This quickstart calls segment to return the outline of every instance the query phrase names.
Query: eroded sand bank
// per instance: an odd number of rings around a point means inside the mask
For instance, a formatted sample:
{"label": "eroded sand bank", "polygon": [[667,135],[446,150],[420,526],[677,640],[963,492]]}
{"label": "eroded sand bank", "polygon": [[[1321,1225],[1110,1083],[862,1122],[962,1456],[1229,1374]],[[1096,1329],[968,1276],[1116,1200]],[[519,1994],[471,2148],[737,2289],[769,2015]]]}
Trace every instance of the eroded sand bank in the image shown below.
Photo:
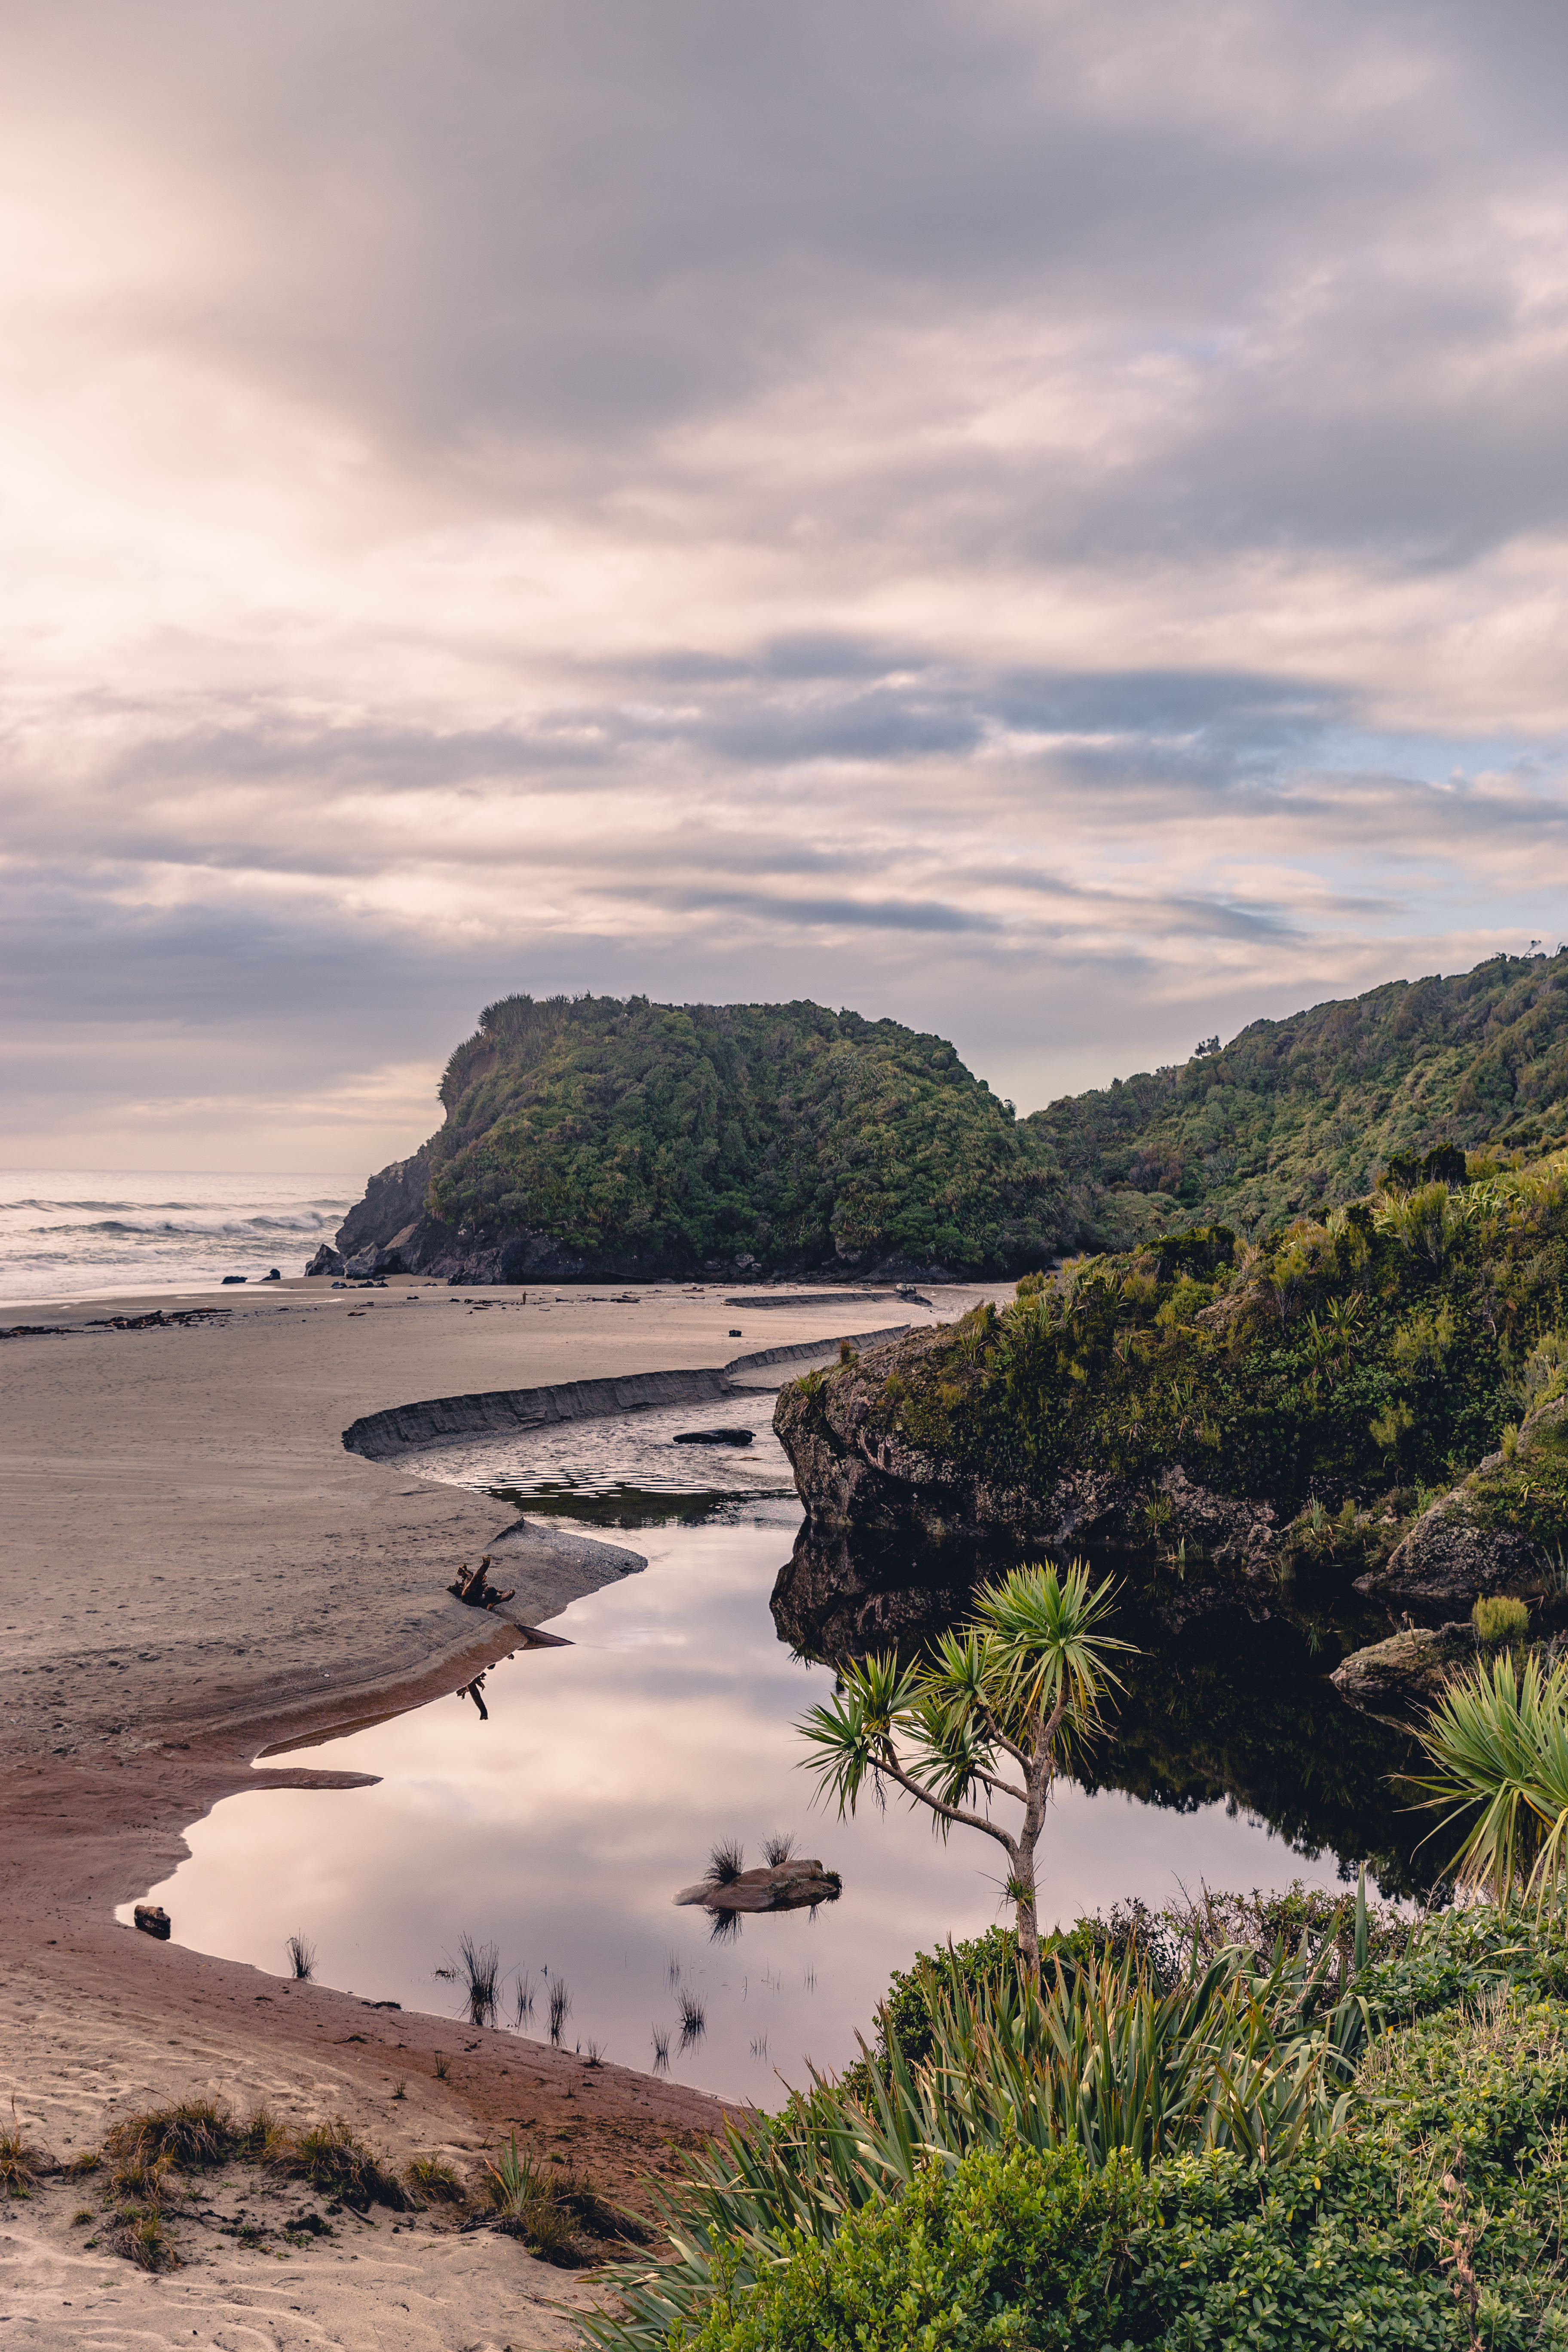
{"label": "eroded sand bank", "polygon": [[[499,2132],[552,2145],[622,2195],[717,2126],[723,2110],[702,2094],[441,2018],[367,2011],[359,1999],[165,1946],[115,1924],[112,1914],[184,1858],[182,1828],[237,1789],[340,1783],[307,1761],[253,1771],[256,1754],[455,1689],[520,1640],[517,1626],[464,1608],[444,1591],[457,1566],[492,1547],[505,1515],[456,1490],[420,1483],[408,1453],[374,1461],[343,1447],[343,1431],[412,1405],[717,1367],[738,1356],[960,1312],[979,1292],[931,1293],[932,1308],[831,1297],[748,1312],[715,1290],[458,1292],[403,1281],[364,1293],[297,1281],[227,1293],[29,1307],[14,1319],[68,1326],[65,1335],[0,1341],[0,1492],[7,1536],[0,1566],[0,2104],[60,2157],[98,2142],[115,2116],[195,2091],[274,2105],[287,2120],[339,2112],[391,2157],[444,2147],[471,2171]],[[278,2258],[204,2241],[174,2279],[143,2287],[122,2262],[83,2252],[75,2189],[0,2210],[0,2305],[32,2344],[529,2346],[571,2340],[550,2299],[581,2302],[588,2291],[502,2240],[375,2231]],[[621,1568],[604,1549],[550,1531],[513,1538],[503,1553],[517,1624],[537,1623]],[[141,1329],[88,1328],[100,1318],[233,1304],[223,1321]]]}

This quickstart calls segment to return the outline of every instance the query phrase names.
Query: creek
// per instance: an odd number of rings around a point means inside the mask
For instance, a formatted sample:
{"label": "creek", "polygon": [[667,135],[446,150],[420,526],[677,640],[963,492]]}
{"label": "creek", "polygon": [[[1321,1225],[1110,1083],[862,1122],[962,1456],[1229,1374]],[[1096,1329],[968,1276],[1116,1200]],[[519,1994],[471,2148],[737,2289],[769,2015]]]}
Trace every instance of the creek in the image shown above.
{"label": "creek", "polygon": [[[801,1511],[771,1425],[772,1392],[648,1411],[420,1454],[399,1465],[489,1494],[530,1516],[566,1516],[646,1555],[646,1568],[574,1602],[549,1625],[572,1646],[522,1650],[489,1671],[478,1706],[459,1694],[316,1747],[313,1763],[381,1776],[374,1788],[235,1796],[185,1832],[191,1856],[148,1896],[168,1908],[179,1942],[283,1974],[290,1932],[314,1945],[320,1981],[458,2019],[461,1998],[438,1969],[454,1960],[463,1934],[500,1949],[503,2021],[542,2038],[553,1984],[569,1997],[562,2042],[634,2067],[654,2066],[663,2042],[678,2080],[771,2106],[815,2064],[834,2071],[853,2058],[891,1972],[921,1949],[980,1932],[1000,1916],[1001,1849],[961,1830],[945,1845],[900,1805],[844,1822],[814,1807],[795,1722],[834,1687],[832,1665],[803,1654],[798,1623],[771,1599],[799,1580]],[[1134,1663],[1114,1732],[1057,1791],[1041,1855],[1042,1924],[1137,1896],[1159,1906],[1186,1889],[1342,1884],[1345,1864],[1369,1854],[1390,1892],[1408,1892],[1415,1837],[1385,1779],[1401,1744],[1340,1702],[1299,1634],[1207,1621]],[[733,1936],[715,1940],[708,1914],[671,1904],[721,1840],[741,1841],[752,1864],[775,1832],[843,1874],[842,1899],[816,1911],[747,1917]],[[751,1446],[676,1446],[679,1432],[741,1425],[755,1432]]]}

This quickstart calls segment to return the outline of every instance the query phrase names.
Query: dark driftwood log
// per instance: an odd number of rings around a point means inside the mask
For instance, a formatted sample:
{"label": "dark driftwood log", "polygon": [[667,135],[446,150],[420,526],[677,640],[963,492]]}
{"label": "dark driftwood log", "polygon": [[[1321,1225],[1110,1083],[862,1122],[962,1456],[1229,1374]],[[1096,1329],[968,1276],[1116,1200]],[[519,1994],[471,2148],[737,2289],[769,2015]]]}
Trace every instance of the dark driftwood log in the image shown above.
{"label": "dark driftwood log", "polygon": [[837,1900],[841,1892],[840,1874],[825,1868],[820,1860],[798,1858],[775,1865],[744,1871],[723,1884],[708,1878],[680,1891],[674,1899],[677,1906],[697,1906],[716,1914],[763,1913],[806,1907]]}
{"label": "dark driftwood log", "polygon": [[491,1556],[486,1554],[472,1571],[465,1568],[459,1569],[458,1580],[447,1589],[468,1606],[489,1608],[515,1597],[515,1590],[499,1591],[488,1582],[488,1571],[491,1564]]}

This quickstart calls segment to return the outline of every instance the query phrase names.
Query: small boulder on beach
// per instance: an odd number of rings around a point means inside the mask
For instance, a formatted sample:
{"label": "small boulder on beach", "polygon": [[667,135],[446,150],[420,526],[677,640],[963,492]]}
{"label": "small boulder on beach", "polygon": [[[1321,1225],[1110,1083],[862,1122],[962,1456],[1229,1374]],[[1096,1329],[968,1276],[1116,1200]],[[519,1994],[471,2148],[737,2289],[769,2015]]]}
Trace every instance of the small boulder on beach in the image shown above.
{"label": "small boulder on beach", "polygon": [[672,1442],[679,1445],[743,1446],[752,1444],[754,1432],[747,1428],[721,1428],[713,1430],[693,1431],[676,1434]]}

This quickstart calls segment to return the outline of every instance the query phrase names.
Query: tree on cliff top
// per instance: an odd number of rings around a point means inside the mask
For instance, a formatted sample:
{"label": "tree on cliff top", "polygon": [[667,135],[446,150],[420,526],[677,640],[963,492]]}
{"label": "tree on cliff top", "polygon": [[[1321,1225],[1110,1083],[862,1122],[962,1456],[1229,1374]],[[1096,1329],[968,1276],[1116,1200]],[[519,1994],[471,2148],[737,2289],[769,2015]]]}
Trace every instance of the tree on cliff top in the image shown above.
{"label": "tree on cliff top", "polygon": [[[890,1782],[933,1815],[933,1830],[945,1838],[954,1824],[978,1830],[1004,1846],[1009,1860],[1006,1893],[1015,1905],[1019,1952],[1027,1969],[1037,1976],[1039,1962],[1036,1854],[1054,1779],[1073,1742],[1098,1726],[1103,1696],[1120,1685],[1110,1654],[1131,1647],[1104,1631],[1113,1590],[1107,1580],[1091,1589],[1086,1566],[1076,1561],[1066,1572],[1037,1564],[1015,1570],[983,1595],[967,1627],[942,1634],[931,1658],[903,1666],[889,1654],[847,1664],[833,1700],[812,1708],[797,1727],[819,1753],[805,1762],[817,1775],[818,1793],[852,1815],[868,1780],[879,1797]],[[1023,1819],[1015,1829],[996,1815],[1004,1801],[1023,1806]]]}

